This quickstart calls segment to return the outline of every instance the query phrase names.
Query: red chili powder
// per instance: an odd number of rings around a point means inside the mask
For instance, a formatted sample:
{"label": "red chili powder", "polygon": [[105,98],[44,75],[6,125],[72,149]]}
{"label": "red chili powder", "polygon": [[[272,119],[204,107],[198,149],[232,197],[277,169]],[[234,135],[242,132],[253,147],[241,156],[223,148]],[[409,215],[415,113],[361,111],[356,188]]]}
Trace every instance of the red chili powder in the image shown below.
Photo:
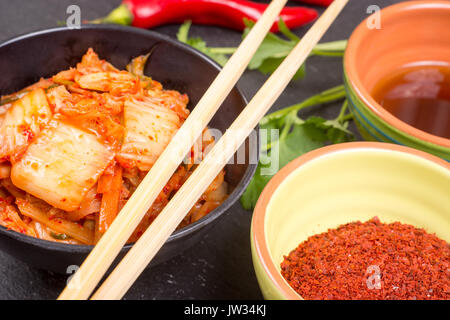
{"label": "red chili powder", "polygon": [[376,217],[366,222],[353,222],[308,238],[287,256],[281,264],[281,273],[295,291],[305,299],[369,299],[373,300],[408,299],[450,299],[450,245],[437,237],[413,226],[397,222],[389,224],[382,223]]}

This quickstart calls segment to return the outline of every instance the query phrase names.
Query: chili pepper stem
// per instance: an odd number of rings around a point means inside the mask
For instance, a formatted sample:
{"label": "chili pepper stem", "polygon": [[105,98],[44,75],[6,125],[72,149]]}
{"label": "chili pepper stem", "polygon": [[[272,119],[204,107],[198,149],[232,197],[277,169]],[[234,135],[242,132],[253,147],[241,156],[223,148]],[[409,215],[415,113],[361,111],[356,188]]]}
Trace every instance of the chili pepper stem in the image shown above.
{"label": "chili pepper stem", "polygon": [[116,8],[112,11],[105,17],[104,17],[89,21],[89,23],[97,24],[108,23],[124,25],[131,25],[132,22],[134,17],[127,5],[123,4],[122,4]]}

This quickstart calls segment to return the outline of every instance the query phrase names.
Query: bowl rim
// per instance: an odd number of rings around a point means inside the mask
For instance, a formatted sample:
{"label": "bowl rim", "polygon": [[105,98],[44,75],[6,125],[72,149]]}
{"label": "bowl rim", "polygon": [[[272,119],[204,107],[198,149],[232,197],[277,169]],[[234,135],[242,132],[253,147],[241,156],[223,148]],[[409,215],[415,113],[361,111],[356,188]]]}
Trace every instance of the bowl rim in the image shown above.
{"label": "bowl rim", "polygon": [[404,153],[432,162],[450,171],[450,163],[442,159],[428,153],[408,147],[389,143],[379,142],[361,142],[350,142],[326,146],[309,152],[293,160],[284,167],[271,179],[262,192],[256,204],[252,219],[251,237],[255,254],[265,273],[269,278],[272,284],[281,295],[290,300],[298,300],[303,299],[298,293],[294,291],[282,276],[278,268],[272,260],[265,235],[265,228],[266,210],[274,193],[285,179],[294,171],[300,167],[319,158],[336,153],[359,150],[379,150]]}
{"label": "bowl rim", "polygon": [[[375,115],[383,120],[391,126],[406,134],[429,143],[450,148],[450,139],[432,134],[414,127],[394,116],[374,100],[372,96],[363,85],[361,80],[357,72],[355,55],[360,43],[367,35],[370,30],[366,27],[366,22],[370,16],[360,23],[353,31],[348,41],[344,56],[344,70],[350,85],[357,95],[362,101]],[[383,19],[395,19],[398,14],[413,10],[444,9],[450,11],[450,2],[443,0],[418,0],[414,1],[408,1],[388,6],[379,11],[383,14]]]}
{"label": "bowl rim", "polygon": [[[153,37],[155,40],[168,43],[179,49],[197,57],[209,64],[219,72],[222,68],[219,64],[205,54],[190,46],[167,36],[151,30],[119,25],[106,25],[86,24],[77,29],[65,27],[59,27],[43,29],[17,36],[9,39],[0,43],[0,49],[14,43],[43,35],[76,30],[78,31],[89,30],[123,31],[140,35]],[[207,215],[199,220],[176,231],[167,239],[166,244],[177,240],[195,232],[214,221],[225,213],[240,197],[249,183],[257,167],[257,163],[249,163],[241,179],[232,192],[222,204]],[[37,238],[20,233],[0,226],[0,233],[15,240],[51,251],[87,254],[94,248],[94,245],[78,245],[56,242]],[[248,103],[248,99],[244,94],[238,83],[235,88],[246,105]],[[128,251],[133,245],[133,243],[123,245],[121,252]],[[257,140],[259,146],[259,132],[257,132]],[[259,152],[257,152],[256,156],[258,161]]]}

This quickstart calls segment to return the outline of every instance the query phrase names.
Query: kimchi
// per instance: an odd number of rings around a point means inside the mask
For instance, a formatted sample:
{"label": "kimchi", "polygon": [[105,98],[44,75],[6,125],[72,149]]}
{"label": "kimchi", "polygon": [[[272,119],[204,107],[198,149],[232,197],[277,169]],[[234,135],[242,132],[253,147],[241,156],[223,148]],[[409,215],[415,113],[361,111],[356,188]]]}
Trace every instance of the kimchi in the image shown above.
{"label": "kimchi", "polygon": [[[0,98],[0,224],[5,228],[41,239],[74,244],[95,244],[108,229],[114,219],[169,143],[171,139],[189,115],[187,95],[173,90],[165,90],[160,83],[145,75],[144,69],[148,56],[141,56],[132,60],[125,70],[119,70],[89,49],[76,66],[62,71],[48,79],[44,79],[18,92]],[[202,136],[170,179],[128,241],[135,242],[162,210],[176,191],[182,186],[206,152],[214,143],[214,139],[206,128]],[[186,216],[179,227],[183,227],[200,219],[220,205],[227,196],[227,185],[222,171]]]}

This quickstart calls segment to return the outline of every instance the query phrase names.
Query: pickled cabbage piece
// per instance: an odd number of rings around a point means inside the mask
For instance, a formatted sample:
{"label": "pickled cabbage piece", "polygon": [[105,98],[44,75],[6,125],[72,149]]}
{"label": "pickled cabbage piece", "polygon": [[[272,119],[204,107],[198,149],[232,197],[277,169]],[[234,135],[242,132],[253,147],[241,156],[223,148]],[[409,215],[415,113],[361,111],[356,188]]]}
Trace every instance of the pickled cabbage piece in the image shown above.
{"label": "pickled cabbage piece", "polygon": [[92,90],[110,92],[116,94],[135,93],[139,86],[136,85],[137,81],[136,77],[127,72],[97,72],[80,76],[76,76],[75,79],[76,83],[82,88]]}
{"label": "pickled cabbage piece", "polygon": [[1,199],[0,200],[0,225],[10,230],[14,230],[14,231],[36,237],[35,231],[29,226],[25,223],[19,215],[16,208],[12,205],[8,204],[8,203]]}
{"label": "pickled cabbage piece", "polygon": [[21,214],[48,227],[56,234],[64,234],[73,238],[84,244],[93,244],[93,231],[83,227],[80,224],[61,218],[59,214],[51,214],[54,209],[44,202],[29,195],[27,195],[23,198],[16,198],[16,204]]}
{"label": "pickled cabbage piece", "polygon": [[11,107],[11,103],[7,103],[7,104],[0,105],[0,128],[5,118],[7,110]]}
{"label": "pickled cabbage piece", "polygon": [[95,183],[113,158],[114,154],[108,147],[101,143],[95,135],[88,133],[68,124],[54,120],[50,124],[30,146],[19,162],[14,164],[11,171],[11,180],[16,186],[58,208],[67,211],[72,211],[78,209],[83,199]]}
{"label": "pickled cabbage piece", "polygon": [[169,143],[171,139],[181,125],[181,121],[176,112],[165,107],[159,105],[151,98],[145,98],[141,101],[135,99],[126,101],[124,107],[124,116],[125,134],[123,143],[118,158],[126,167],[132,167],[137,166],[140,170],[147,171],[153,165]]}
{"label": "pickled cabbage piece", "polygon": [[86,74],[95,72],[108,71],[113,71],[117,72],[120,71],[108,62],[104,60],[99,58],[92,48],[89,48],[88,50],[82,58],[81,62],[77,64],[76,71],[82,74]]}
{"label": "pickled cabbage piece", "polygon": [[57,113],[58,113],[65,109],[69,108],[73,108],[73,99],[71,93],[66,89],[64,85],[60,85],[60,86],[55,87],[48,90],[47,93],[49,104],[56,114]]}
{"label": "pickled cabbage piece", "polygon": [[25,151],[30,142],[34,140],[44,126],[51,119],[52,115],[45,93],[43,89],[35,89],[13,103],[11,107],[7,111],[0,128],[0,160],[7,160],[16,161]]}
{"label": "pickled cabbage piece", "polygon": [[3,163],[0,163],[0,179],[6,179],[10,177],[11,169],[11,165],[7,162]]}
{"label": "pickled cabbage piece", "polygon": [[184,120],[188,117],[190,112],[187,108],[187,103],[188,105],[189,100],[188,96],[177,91],[171,90],[164,90],[156,88],[151,89],[147,91],[147,95],[150,96],[153,101],[159,105],[166,107],[176,112],[180,118]]}

